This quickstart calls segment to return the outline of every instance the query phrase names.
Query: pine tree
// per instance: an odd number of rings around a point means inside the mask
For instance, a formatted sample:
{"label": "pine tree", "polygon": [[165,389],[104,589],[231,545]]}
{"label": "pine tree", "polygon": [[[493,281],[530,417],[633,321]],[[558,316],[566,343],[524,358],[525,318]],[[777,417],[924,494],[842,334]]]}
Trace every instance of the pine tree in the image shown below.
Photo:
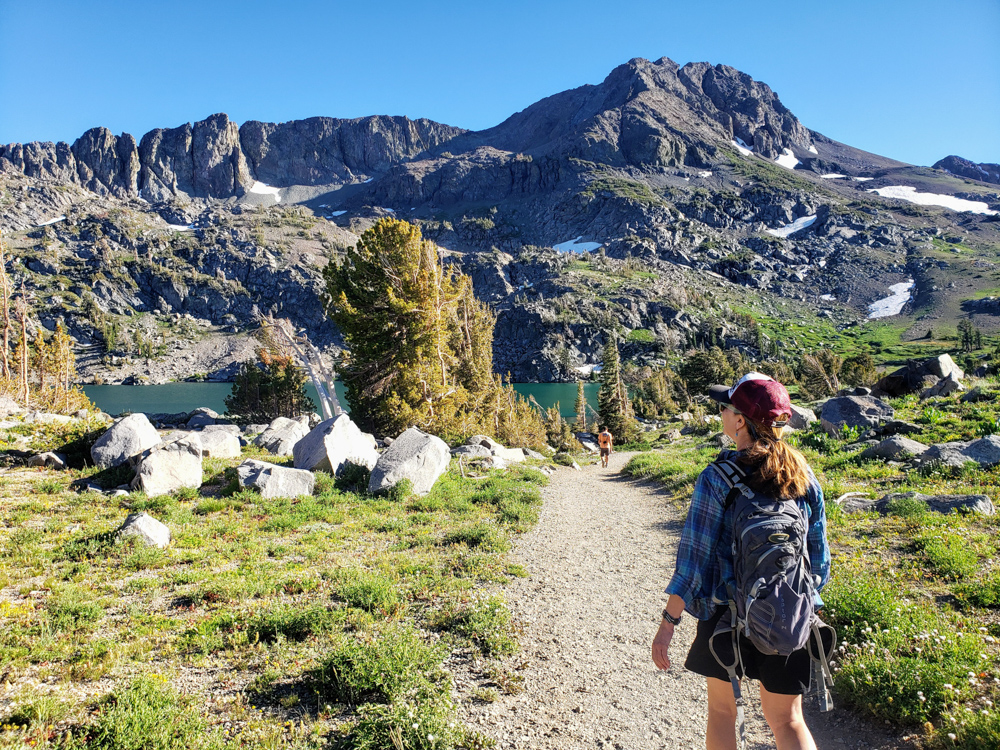
{"label": "pine tree", "polygon": [[264,348],[258,348],[258,362],[251,361],[243,362],[234,380],[231,395],[225,398],[226,412],[250,423],[267,423],[278,417],[293,418],[312,411],[316,408],[305,392],[306,375],[294,366],[290,357],[275,354]]}
{"label": "pine tree", "polygon": [[39,382],[40,390],[44,390],[46,383],[46,376],[51,373],[53,362],[53,351],[51,345],[45,341],[42,325],[37,330],[31,354],[31,363]]}
{"label": "pine tree", "polygon": [[0,236],[0,303],[3,320],[3,337],[2,350],[0,350],[0,373],[5,380],[9,380],[12,374],[10,369],[9,352],[11,329],[10,309],[11,287],[10,280],[6,270],[6,261],[5,246]]}
{"label": "pine tree", "polygon": [[577,431],[586,431],[586,415],[587,403],[585,395],[584,385],[582,381],[578,381],[577,394],[575,403],[576,423]]}
{"label": "pine tree", "polygon": [[625,443],[637,435],[637,428],[627,390],[621,374],[621,366],[617,343],[613,337],[609,337],[603,351],[601,379],[601,387],[598,394],[598,411],[600,423],[608,428],[617,442]]}
{"label": "pine tree", "polygon": [[412,425],[449,437],[467,436],[483,430],[503,441],[536,446],[544,442],[544,424],[532,407],[492,373],[494,316],[473,294],[471,279],[444,264],[439,247],[422,239],[419,228],[406,222],[388,218],[374,224],[340,262],[330,261],[325,270],[327,312],[343,333],[350,355],[341,368],[353,419],[366,429],[393,436]]}

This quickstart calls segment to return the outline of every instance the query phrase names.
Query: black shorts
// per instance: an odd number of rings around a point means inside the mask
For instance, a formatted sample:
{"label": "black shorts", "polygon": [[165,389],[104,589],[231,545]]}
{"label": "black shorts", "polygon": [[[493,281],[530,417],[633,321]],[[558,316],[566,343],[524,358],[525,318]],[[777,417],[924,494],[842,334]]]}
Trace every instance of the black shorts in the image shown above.
{"label": "black shorts", "polygon": [[610,455],[610,448],[601,448],[600,450],[600,454],[603,458]]}
{"label": "black shorts", "polygon": [[[760,681],[764,688],[771,693],[787,695],[801,695],[808,689],[810,678],[810,658],[805,647],[788,656],[766,655],[761,653],[746,636],[740,635],[740,649],[746,677]],[[685,668],[697,674],[729,682],[729,675],[712,654],[708,642],[723,614],[728,614],[727,607],[720,607],[709,620],[699,620],[695,639],[685,661]],[[737,674],[744,676],[738,665]]]}

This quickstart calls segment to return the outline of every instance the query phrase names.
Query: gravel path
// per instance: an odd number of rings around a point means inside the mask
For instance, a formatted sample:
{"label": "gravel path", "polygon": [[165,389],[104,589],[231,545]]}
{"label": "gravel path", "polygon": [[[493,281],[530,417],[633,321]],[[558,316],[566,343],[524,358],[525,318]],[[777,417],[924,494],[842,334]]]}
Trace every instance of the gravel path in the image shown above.
{"label": "gravel path", "polygon": [[[502,695],[495,703],[465,703],[466,720],[497,741],[497,748],[703,748],[706,711],[704,678],[684,670],[682,664],[695,630],[693,619],[685,617],[670,648],[674,664],[668,673],[657,672],[650,659],[650,645],[666,598],[662,591],[672,570],[676,545],[684,519],[658,486],[624,479],[618,472],[632,454],[615,453],[607,470],[598,465],[558,471],[543,491],[544,503],[538,527],[521,539],[513,555],[531,574],[506,588],[510,605],[524,628],[521,652],[509,662],[524,678],[524,691],[517,695]],[[885,735],[885,729],[839,709],[830,714],[809,714],[808,720],[820,749],[916,747],[911,739]],[[748,748],[773,748],[773,741],[760,713],[754,684],[748,717]]]}

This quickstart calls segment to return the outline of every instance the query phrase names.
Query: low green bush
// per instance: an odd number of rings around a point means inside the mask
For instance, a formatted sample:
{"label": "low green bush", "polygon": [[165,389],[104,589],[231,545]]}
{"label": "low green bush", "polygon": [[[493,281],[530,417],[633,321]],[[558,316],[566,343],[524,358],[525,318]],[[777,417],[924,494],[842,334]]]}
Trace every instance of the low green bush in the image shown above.
{"label": "low green bush", "polygon": [[47,600],[46,607],[51,625],[56,631],[67,632],[92,629],[96,622],[103,618],[105,614],[104,608],[93,599],[93,592],[73,586],[66,586],[55,591]]}
{"label": "low green bush", "polygon": [[443,655],[442,648],[425,644],[413,628],[396,626],[380,628],[354,637],[345,637],[335,645],[330,653],[312,675],[315,686],[322,695],[333,700],[354,705],[371,702],[388,704],[398,699],[408,698],[420,701],[449,694],[450,678],[440,667]]}
{"label": "low green bush", "polygon": [[446,609],[431,621],[438,626],[469,638],[478,649],[486,656],[496,656],[511,655],[517,651],[518,646],[512,614],[501,596],[491,596],[485,599],[480,600],[458,607]]}
{"label": "low green bush", "polygon": [[390,617],[396,615],[404,605],[396,582],[385,574],[360,570],[346,572],[339,587],[339,594],[349,606]]}
{"label": "low green bush", "polygon": [[224,748],[221,736],[209,729],[204,718],[157,677],[141,676],[132,681],[127,687],[116,690],[100,704],[95,722],[86,729],[89,739],[86,744],[87,750],[214,750]]}
{"label": "low green bush", "polygon": [[470,548],[477,549],[481,551],[502,553],[510,550],[510,542],[505,533],[497,525],[486,522],[482,522],[463,527],[447,534],[442,538],[441,543],[447,545],[465,544]]}
{"label": "low green bush", "polygon": [[990,608],[1000,608],[1000,572],[993,572],[992,574],[978,580],[961,582],[954,587],[954,591],[959,600],[979,607]]}
{"label": "low green bush", "polygon": [[966,539],[959,535],[940,531],[935,529],[920,534],[914,540],[915,548],[920,550],[934,571],[939,575],[956,580],[970,576],[976,572],[979,562],[979,558],[974,549],[969,546]]}

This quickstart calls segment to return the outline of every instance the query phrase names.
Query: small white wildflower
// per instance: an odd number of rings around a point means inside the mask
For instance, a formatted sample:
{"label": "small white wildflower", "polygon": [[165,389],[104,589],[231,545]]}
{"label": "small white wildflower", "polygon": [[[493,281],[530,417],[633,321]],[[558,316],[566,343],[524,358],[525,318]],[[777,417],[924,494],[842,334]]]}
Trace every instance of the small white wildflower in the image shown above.
{"label": "small white wildflower", "polygon": [[987,628],[985,627],[979,627],[979,632],[985,633],[987,632]]}
{"label": "small white wildflower", "polygon": [[951,690],[954,689],[952,684],[950,683],[944,683],[943,688],[947,690]]}
{"label": "small white wildflower", "polygon": [[921,703],[926,701],[926,699],[923,695],[919,695],[919,700]]}
{"label": "small white wildflower", "polygon": [[989,713],[989,711],[984,709],[979,712],[983,715],[988,715]]}
{"label": "small white wildflower", "polygon": [[984,699],[984,704],[990,707],[994,706],[992,701],[988,699]]}
{"label": "small white wildflower", "polygon": [[429,734],[428,733],[427,738],[429,742],[433,742],[435,738],[433,734]]}
{"label": "small white wildflower", "polygon": [[957,738],[955,734],[953,733],[948,733],[948,735],[947,735],[950,740],[955,741]]}
{"label": "small white wildflower", "polygon": [[412,724],[413,729],[418,729],[419,727],[419,722],[416,722]]}
{"label": "small white wildflower", "polygon": [[922,651],[922,649],[918,647],[914,649],[916,653],[921,653]]}

